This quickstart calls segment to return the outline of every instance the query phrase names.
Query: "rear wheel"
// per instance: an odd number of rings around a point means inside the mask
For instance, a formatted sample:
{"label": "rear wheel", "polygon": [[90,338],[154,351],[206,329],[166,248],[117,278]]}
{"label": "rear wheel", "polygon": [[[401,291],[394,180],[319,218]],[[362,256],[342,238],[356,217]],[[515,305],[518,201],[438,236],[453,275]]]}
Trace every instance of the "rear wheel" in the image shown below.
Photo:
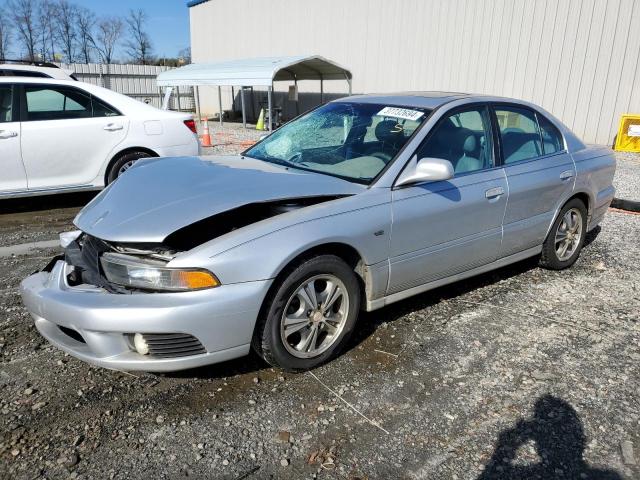
{"label": "rear wheel", "polygon": [[131,151],[119,156],[112,164],[107,175],[107,184],[110,184],[135,163],[138,159],[152,157],[149,153],[142,151]]}
{"label": "rear wheel", "polygon": [[587,223],[587,210],[583,202],[578,199],[574,199],[566,203],[561,210],[544,244],[540,260],[540,265],[548,269],[559,270],[570,267],[578,258],[585,240]]}
{"label": "rear wheel", "polygon": [[288,371],[300,371],[314,368],[338,354],[340,350],[351,334],[356,322],[360,305],[360,284],[353,269],[338,257],[331,255],[322,255],[307,260],[292,269],[276,288],[273,298],[266,306],[257,326],[253,341],[253,348],[270,364]]}

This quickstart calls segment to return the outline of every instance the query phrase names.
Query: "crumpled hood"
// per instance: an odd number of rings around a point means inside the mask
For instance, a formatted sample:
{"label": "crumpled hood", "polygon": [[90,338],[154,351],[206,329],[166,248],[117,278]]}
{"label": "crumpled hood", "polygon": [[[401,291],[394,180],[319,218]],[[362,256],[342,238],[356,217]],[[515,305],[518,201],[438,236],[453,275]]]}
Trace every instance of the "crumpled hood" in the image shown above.
{"label": "crumpled hood", "polygon": [[77,216],[74,221],[75,225],[84,232],[107,241],[134,243],[161,243],[168,235],[181,228],[203,219],[246,204],[284,199],[328,195],[347,195],[362,192],[364,186],[326,175],[291,169],[257,160],[238,156],[196,157],[154,158],[140,161],[90,202]]}

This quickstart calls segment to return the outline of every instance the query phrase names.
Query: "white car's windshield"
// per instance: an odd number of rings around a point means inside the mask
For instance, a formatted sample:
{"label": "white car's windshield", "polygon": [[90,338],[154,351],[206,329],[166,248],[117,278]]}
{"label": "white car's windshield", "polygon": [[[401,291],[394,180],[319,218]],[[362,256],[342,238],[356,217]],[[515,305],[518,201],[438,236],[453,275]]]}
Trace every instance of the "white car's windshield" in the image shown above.
{"label": "white car's windshield", "polygon": [[245,152],[246,156],[274,163],[283,164],[303,169],[336,176],[361,183],[370,183],[396,155],[431,111],[420,108],[361,103],[334,102],[323,106],[283,126],[258,144]]}

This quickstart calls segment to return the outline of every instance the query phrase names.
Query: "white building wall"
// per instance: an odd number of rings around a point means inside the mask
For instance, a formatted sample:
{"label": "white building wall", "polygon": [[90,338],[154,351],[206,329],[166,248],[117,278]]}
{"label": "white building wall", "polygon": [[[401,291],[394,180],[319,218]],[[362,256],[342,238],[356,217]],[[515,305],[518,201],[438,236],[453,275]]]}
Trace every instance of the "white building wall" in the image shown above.
{"label": "white building wall", "polygon": [[[410,90],[442,90],[493,94],[525,99],[541,105],[560,118],[587,142],[611,145],[621,113],[640,113],[640,0],[246,0],[211,0],[190,8],[192,57],[194,62],[277,55],[319,54],[339,63],[353,71],[353,93],[388,92]],[[203,88],[203,112],[217,112],[217,92],[212,88]],[[340,93],[347,91],[343,82],[326,82],[325,91]],[[231,89],[225,89],[225,108],[229,108]],[[300,91],[313,87],[302,84]]]}

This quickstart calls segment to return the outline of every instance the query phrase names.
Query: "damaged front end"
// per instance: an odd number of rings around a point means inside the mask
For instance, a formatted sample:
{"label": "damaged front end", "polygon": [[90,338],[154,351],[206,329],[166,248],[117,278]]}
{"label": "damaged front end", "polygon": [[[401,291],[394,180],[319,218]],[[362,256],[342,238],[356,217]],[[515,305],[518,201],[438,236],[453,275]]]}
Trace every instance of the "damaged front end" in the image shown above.
{"label": "damaged front end", "polygon": [[103,260],[105,255],[119,254],[132,259],[157,259],[160,265],[166,264],[173,256],[173,252],[158,250],[127,249],[81,232],[77,238],[69,242],[64,251],[64,260],[71,267],[67,276],[67,281],[70,286],[90,285],[102,288],[112,293],[131,293],[136,290],[124,284],[111,281],[105,271]]}
{"label": "damaged front end", "polygon": [[179,269],[167,267],[167,263],[173,258],[174,252],[160,248],[151,249],[129,248],[107,242],[87,234],[82,234],[66,245],[64,257],[66,263],[70,267],[66,279],[69,286],[89,285],[101,288],[111,293],[132,293],[137,291],[174,292],[197,290],[216,287],[221,284],[214,274],[204,269]]}
{"label": "damaged front end", "polygon": [[106,241],[84,232],[68,232],[60,238],[65,250],[63,258],[69,267],[67,281],[70,286],[90,285],[101,288],[111,293],[129,294],[136,292],[171,292],[195,290],[218,287],[221,283],[214,274],[205,269],[191,268],[171,268],[166,265],[180,253],[188,251],[206,242],[236,230],[288,212],[338,198],[340,196],[315,196],[247,204],[203,219],[181,228],[170,234],[161,243],[127,243]]}

